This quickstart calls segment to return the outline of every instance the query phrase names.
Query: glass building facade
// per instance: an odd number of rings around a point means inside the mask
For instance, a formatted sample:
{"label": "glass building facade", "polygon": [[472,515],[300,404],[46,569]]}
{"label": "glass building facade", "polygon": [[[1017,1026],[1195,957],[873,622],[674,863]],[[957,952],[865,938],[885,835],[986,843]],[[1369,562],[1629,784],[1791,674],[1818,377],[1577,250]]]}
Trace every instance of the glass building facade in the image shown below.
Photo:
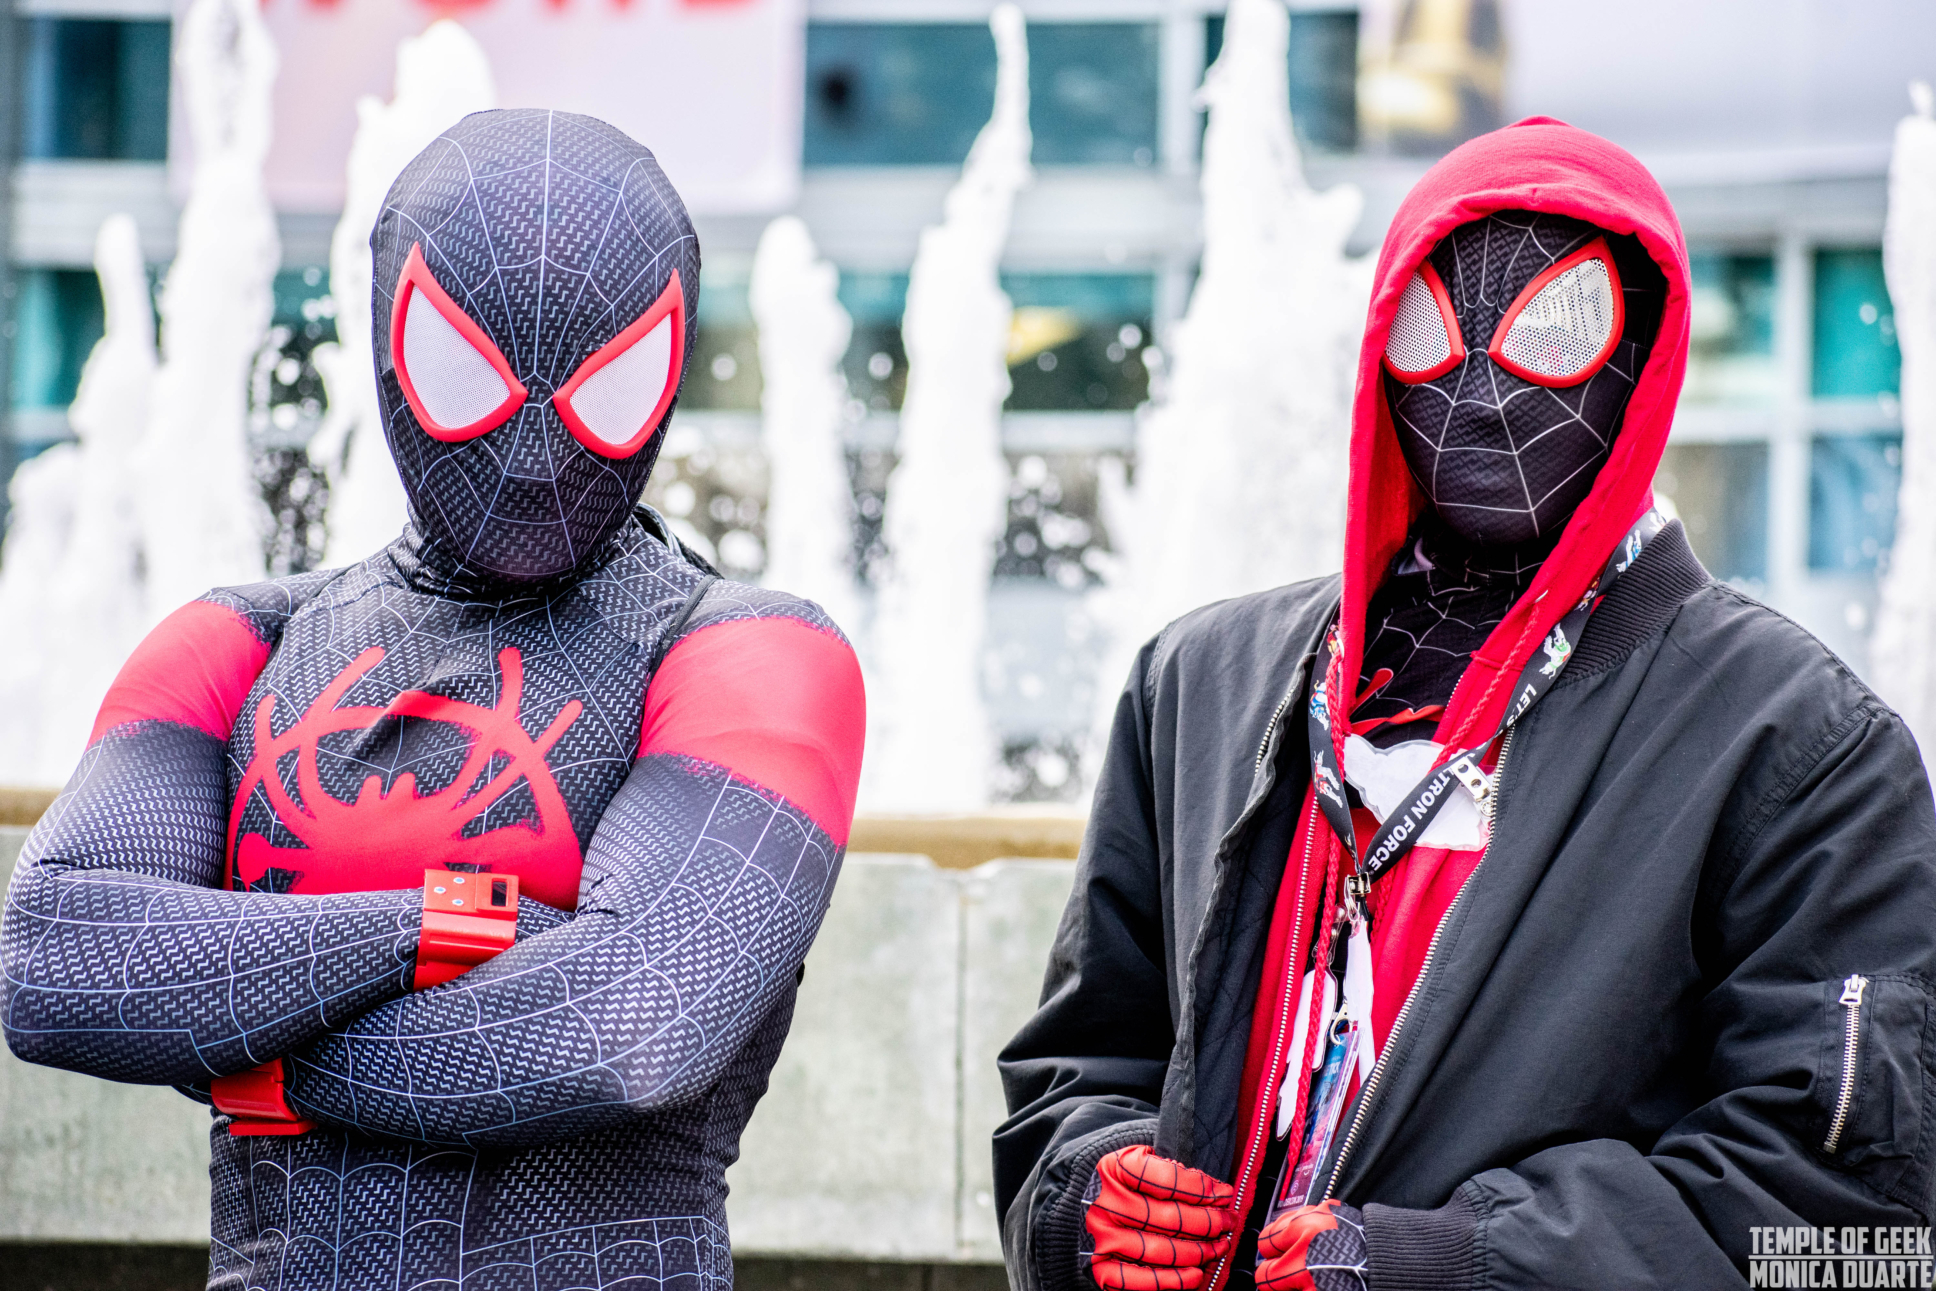
{"label": "glass building facade", "polygon": [[[1075,780],[1051,772],[1074,753],[1087,701],[1065,697],[1110,682],[1073,674],[1078,605],[1109,547],[1098,483],[1110,457],[1132,452],[1134,410],[1149,397],[1164,340],[1186,304],[1201,244],[1194,174],[1204,121],[1195,90],[1225,39],[1221,4],[1206,0],[1124,0],[1032,14],[1028,35],[1036,186],[1019,210],[1002,284],[1014,303],[1005,437],[1012,477],[1009,522],[995,554],[991,633],[1004,638],[1003,675],[1021,679],[994,700],[1017,796],[1060,796]],[[1892,537],[1900,468],[1900,357],[1879,248],[1883,193],[1876,173],[1817,187],[1787,206],[1697,175],[1666,181],[1689,226],[1692,330],[1686,388],[1656,488],[1712,571],[1785,609],[1861,666],[1864,634]],[[803,215],[841,272],[839,294],[854,323],[846,358],[858,576],[865,582],[879,556],[882,503],[908,370],[900,329],[915,239],[990,112],[996,69],[988,27],[905,0],[808,0],[802,109]],[[84,17],[30,11],[14,21],[16,192],[7,404],[17,456],[56,442],[102,316],[81,219],[66,243],[19,233],[104,176],[166,209],[170,24],[149,10],[116,16],[107,0]],[[1292,122],[1314,184],[1359,183],[1369,203],[1353,247],[1373,251],[1402,191],[1443,150],[1507,115],[1504,60],[1534,55],[1503,39],[1497,6],[1472,0],[1449,25],[1438,5],[1398,4],[1380,28],[1369,5],[1293,3],[1286,66]],[[753,577],[763,563],[765,466],[758,448],[759,353],[747,292],[756,225],[701,222],[707,257],[694,363],[651,499],[711,543],[729,572]],[[325,410],[311,352],[335,334],[326,290],[327,224],[286,220],[275,322],[249,391],[260,478],[278,520],[272,567],[299,569],[321,548],[322,482],[300,451]],[[159,281],[171,229],[153,232]]]}

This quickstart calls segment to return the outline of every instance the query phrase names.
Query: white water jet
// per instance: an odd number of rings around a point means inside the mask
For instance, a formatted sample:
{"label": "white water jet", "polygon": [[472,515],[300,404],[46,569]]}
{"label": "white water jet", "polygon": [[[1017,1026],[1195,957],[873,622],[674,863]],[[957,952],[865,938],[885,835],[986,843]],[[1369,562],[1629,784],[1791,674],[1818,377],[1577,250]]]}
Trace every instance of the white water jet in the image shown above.
{"label": "white water jet", "polygon": [[105,690],[147,625],[140,536],[133,512],[138,483],[130,467],[132,449],[146,421],[156,366],[152,305],[136,227],[130,216],[117,214],[104,221],[96,240],[95,263],[104,301],[105,329],[85,365],[68,420],[78,442],[53,446],[20,468],[11,484],[12,519],[0,557],[0,622],[9,626],[0,639],[0,783],[60,785],[78,760]]}
{"label": "white water jet", "polygon": [[1093,610],[1111,639],[1098,680],[1100,743],[1136,649],[1166,623],[1195,606],[1337,571],[1341,564],[1352,393],[1372,270],[1370,259],[1347,257],[1344,247],[1363,206],[1359,191],[1345,184],[1319,194],[1305,180],[1288,108],[1287,53],[1289,18],[1282,0],[1233,0],[1221,52],[1200,93],[1209,110],[1201,177],[1205,241],[1200,274],[1184,317],[1172,329],[1161,396],[1138,411],[1133,488],[1119,471],[1105,474],[1102,504],[1115,556]]}
{"label": "white water jet", "polygon": [[1867,673],[1878,691],[1903,718],[1925,752],[1936,747],[1936,95],[1920,81],[1910,88],[1915,111],[1898,124],[1890,170],[1888,210],[1884,235],[1884,263],[1901,351],[1902,472],[1894,543],[1880,590],[1880,602]]}
{"label": "white water jet", "polygon": [[358,129],[349,154],[345,204],[331,241],[330,284],[339,341],[316,348],[313,359],[326,384],[328,412],[307,451],[331,481],[324,565],[336,567],[360,560],[399,536],[406,516],[406,498],[385,438],[378,400],[372,344],[372,256],[368,240],[390,187],[406,164],[462,116],[495,107],[496,92],[487,56],[472,36],[455,21],[443,19],[398,46],[394,98],[388,105],[369,95],[357,102]]}
{"label": "white water jet", "polygon": [[889,481],[883,527],[892,565],[881,590],[871,653],[869,750],[862,782],[862,802],[875,811],[964,811],[985,805],[997,751],[981,693],[986,609],[995,543],[1005,527],[1007,470],[1000,443],[1001,407],[1009,391],[1006,356],[1012,309],[997,275],[1016,193],[1031,180],[1027,43],[1021,12],[1004,3],[990,17],[999,59],[993,116],[974,142],[960,179],[946,198],[943,223],[923,231],[911,274],[902,332],[910,366],[898,440],[899,462]]}
{"label": "white water jet", "polygon": [[161,293],[162,358],[153,393],[152,414],[136,458],[143,482],[137,506],[146,561],[148,615],[156,620],[213,586],[258,580],[265,572],[262,536],[269,521],[252,474],[246,423],[249,376],[273,314],[272,282],[281,256],[275,220],[261,175],[271,136],[270,105],[278,58],[254,0],[194,0],[177,26],[176,59],[193,146],[194,172],[179,227],[176,256]]}
{"label": "white water jet", "polygon": [[848,390],[840,365],[852,333],[851,317],[838,301],[838,269],[819,257],[805,223],[785,215],[769,224],[759,242],[751,274],[750,303],[757,327],[763,390],[761,395],[763,438],[769,465],[764,584],[815,600],[852,637],[860,627],[853,561],[853,502],[841,429],[847,418]]}

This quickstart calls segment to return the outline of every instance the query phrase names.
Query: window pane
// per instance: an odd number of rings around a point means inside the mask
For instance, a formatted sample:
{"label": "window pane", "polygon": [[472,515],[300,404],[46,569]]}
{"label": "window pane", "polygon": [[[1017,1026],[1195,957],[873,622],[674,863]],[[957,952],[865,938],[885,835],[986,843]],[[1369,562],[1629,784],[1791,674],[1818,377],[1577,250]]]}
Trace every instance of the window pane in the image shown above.
{"label": "window pane", "polygon": [[[1359,15],[1356,9],[1332,11],[1300,11],[1291,15],[1288,52],[1289,94],[1294,129],[1301,145],[1321,151],[1350,152],[1358,146],[1358,99],[1357,88]],[[1221,49],[1225,20],[1220,14],[1205,18],[1206,67],[1215,60]]]}
{"label": "window pane", "polygon": [[1699,402],[1763,403],[1773,401],[1779,394],[1779,375],[1774,356],[1774,262],[1770,255],[1691,253],[1691,344],[1683,399]]}
{"label": "window pane", "polygon": [[[804,160],[805,165],[957,165],[992,111],[996,64],[993,39],[985,25],[965,23],[813,23],[808,28]],[[1149,23],[1039,23],[1029,26],[1031,116],[1036,164],[1153,165],[1157,134],[1158,27]]]}
{"label": "window pane", "polygon": [[[1012,392],[1005,406],[1014,411],[1128,411],[1148,397],[1148,375],[1140,355],[1150,336],[1154,283],[1147,274],[1002,274],[1001,283],[1015,307],[1008,352]],[[907,274],[849,274],[841,276],[840,298],[854,320],[854,335],[843,364],[851,393],[873,411],[898,410],[905,392],[906,360],[900,329],[907,288]]]}
{"label": "window pane", "polygon": [[707,265],[698,302],[696,346],[681,393],[681,408],[753,411],[759,409],[761,389],[757,331],[750,311],[748,273],[743,265]]}
{"label": "window pane", "polygon": [[24,86],[22,153],[28,158],[157,161],[165,159],[169,84],[169,24],[165,21],[131,21],[32,17],[21,22]]}
{"label": "window pane", "polygon": [[900,408],[906,385],[906,358],[900,330],[909,279],[906,273],[842,273],[838,292],[840,301],[852,317],[853,333],[843,366],[850,394],[872,411],[887,411]]}
{"label": "window pane", "polygon": [[1670,505],[1685,527],[1691,547],[1706,568],[1719,579],[1750,585],[1766,579],[1768,449],[1764,443],[1668,445],[1653,485],[1657,498]]}
{"label": "window pane", "polygon": [[1857,397],[1896,392],[1899,385],[1900,358],[1892,309],[1884,277],[1880,250],[1820,250],[1815,254],[1813,390],[1817,397]]}
{"label": "window pane", "polygon": [[84,363],[104,328],[103,304],[96,275],[91,270],[31,268],[17,271],[17,336],[13,352],[12,403],[19,410],[62,409],[72,402]]}
{"label": "window pane", "polygon": [[1144,274],[1004,274],[1002,284],[1015,306],[1008,355],[1012,391],[1005,407],[1019,411],[1128,411],[1148,397],[1148,375],[1140,355],[1151,329],[1154,280]]}
{"label": "window pane", "polygon": [[997,549],[995,571],[996,578],[1048,579],[1073,592],[1100,581],[1096,574],[1097,557],[1107,550],[1101,523],[1096,454],[1008,454],[1010,473],[1007,525]]}
{"label": "window pane", "polygon": [[338,339],[326,268],[314,265],[279,271],[273,281],[274,315],[250,376],[249,423],[255,480],[272,522],[263,534],[265,562],[270,573],[279,576],[315,568],[321,563],[326,545],[327,476],[310,459],[306,447],[320,426],[326,406],[326,389],[312,358],[318,345]]}
{"label": "window pane", "polygon": [[1893,540],[1901,465],[1901,435],[1892,433],[1815,437],[1811,447],[1809,558],[1810,569],[1835,572],[1872,571]]}
{"label": "window pane", "polygon": [[807,37],[803,163],[808,166],[843,165],[960,164],[992,109],[996,57],[992,36],[986,25],[966,23],[809,23]]}
{"label": "window pane", "polygon": [[1038,165],[1077,164],[1153,165],[1157,138],[1158,29],[1152,24],[1035,24],[1028,27],[1033,161]]}
{"label": "window pane", "polygon": [[250,431],[260,440],[286,447],[305,445],[319,425],[326,405],[325,386],[312,360],[317,345],[337,340],[334,299],[330,296],[326,269],[318,265],[279,271],[273,281],[274,315],[252,375]]}

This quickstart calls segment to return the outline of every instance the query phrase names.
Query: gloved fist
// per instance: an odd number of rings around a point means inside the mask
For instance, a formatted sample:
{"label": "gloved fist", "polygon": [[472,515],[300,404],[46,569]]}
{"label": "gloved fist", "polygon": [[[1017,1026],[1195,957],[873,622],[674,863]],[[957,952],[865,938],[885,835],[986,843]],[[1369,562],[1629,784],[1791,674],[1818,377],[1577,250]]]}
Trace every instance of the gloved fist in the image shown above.
{"label": "gloved fist", "polygon": [[1228,1252],[1236,1222],[1232,1187],[1202,1172],[1155,1154],[1146,1146],[1136,1145],[1111,1153],[1099,1162],[1085,1219],[1086,1232],[1094,1244],[1089,1263],[1090,1278],[1105,1291],[1196,1291],[1206,1280],[1205,1268]]}
{"label": "gloved fist", "polygon": [[1315,1205],[1299,1207],[1279,1216],[1264,1228],[1259,1238],[1255,1281],[1258,1291],[1368,1291],[1368,1259],[1362,1212],[1335,1199]]}

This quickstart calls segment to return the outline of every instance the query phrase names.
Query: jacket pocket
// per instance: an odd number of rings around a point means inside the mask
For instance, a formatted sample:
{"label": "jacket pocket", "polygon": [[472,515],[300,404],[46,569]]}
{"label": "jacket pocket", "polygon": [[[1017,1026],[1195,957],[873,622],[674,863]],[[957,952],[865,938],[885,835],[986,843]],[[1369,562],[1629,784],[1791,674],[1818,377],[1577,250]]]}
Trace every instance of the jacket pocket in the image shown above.
{"label": "jacket pocket", "polygon": [[1897,1193],[1907,1186],[1920,1191],[1920,1181],[1902,1177],[1913,1166],[1927,1120],[1926,1078],[1930,995],[1920,980],[1911,977],[1853,974],[1823,986],[1826,1025],[1813,1090],[1816,1123],[1812,1147],[1886,1192]]}

